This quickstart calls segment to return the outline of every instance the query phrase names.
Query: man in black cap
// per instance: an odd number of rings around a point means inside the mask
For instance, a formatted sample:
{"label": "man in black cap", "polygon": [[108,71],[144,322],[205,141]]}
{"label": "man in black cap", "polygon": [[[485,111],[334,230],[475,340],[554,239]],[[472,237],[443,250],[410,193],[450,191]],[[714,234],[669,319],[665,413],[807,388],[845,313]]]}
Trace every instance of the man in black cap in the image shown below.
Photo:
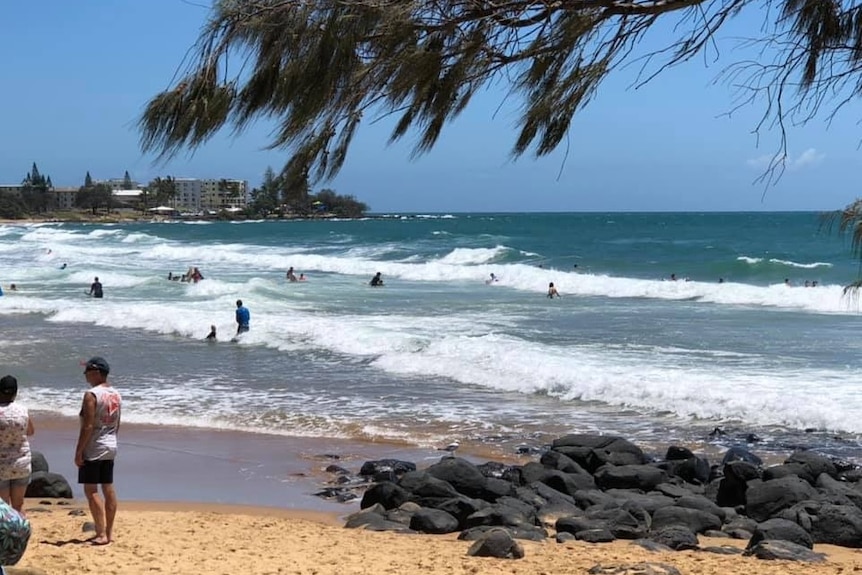
{"label": "man in black cap", "polygon": [[[103,357],[93,357],[85,363],[84,375],[90,388],[84,395],[80,415],[80,431],[75,453],[75,463],[78,468],[78,483],[83,485],[95,526],[95,536],[89,540],[93,545],[106,545],[113,541],[113,526],[117,508],[117,498],[113,483],[114,460],[117,453],[117,437],[120,425],[121,407],[121,396],[108,381],[110,366]],[[103,501],[98,492],[98,485],[102,486]]]}

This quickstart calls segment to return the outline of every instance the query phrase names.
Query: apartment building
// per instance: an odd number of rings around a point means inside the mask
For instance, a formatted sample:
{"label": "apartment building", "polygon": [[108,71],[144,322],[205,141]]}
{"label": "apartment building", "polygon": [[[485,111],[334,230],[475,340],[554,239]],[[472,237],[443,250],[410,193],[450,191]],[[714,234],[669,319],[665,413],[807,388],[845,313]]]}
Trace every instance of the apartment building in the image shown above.
{"label": "apartment building", "polygon": [[75,187],[62,187],[56,186],[50,191],[54,194],[53,205],[56,210],[62,210],[66,211],[75,209],[75,201],[79,188]]}
{"label": "apartment building", "polygon": [[[117,191],[124,190],[126,185],[125,178],[113,178],[106,180],[100,180],[95,183],[100,183],[108,185],[112,191]],[[130,189],[141,189],[142,187],[140,183],[132,180]]]}
{"label": "apartment building", "polygon": [[217,211],[243,209],[248,205],[248,182],[244,180],[220,179],[174,178],[174,182],[176,189],[176,209],[186,212]]}

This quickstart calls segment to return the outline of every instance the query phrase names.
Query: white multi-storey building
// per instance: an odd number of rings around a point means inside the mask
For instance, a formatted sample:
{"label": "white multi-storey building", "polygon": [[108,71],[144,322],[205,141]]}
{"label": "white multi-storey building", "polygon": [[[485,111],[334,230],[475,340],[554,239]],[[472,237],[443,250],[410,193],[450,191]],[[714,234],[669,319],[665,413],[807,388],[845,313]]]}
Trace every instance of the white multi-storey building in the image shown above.
{"label": "white multi-storey building", "polygon": [[[108,185],[112,191],[117,191],[126,189],[124,186],[126,185],[125,178],[113,178],[108,180],[98,181],[95,183],[102,183]],[[139,189],[142,187],[140,183],[133,180],[130,181],[131,187],[128,189]]]}
{"label": "white multi-storey building", "polygon": [[219,179],[175,178],[174,182],[176,190],[176,209],[187,212],[215,211],[246,208],[248,201],[248,182],[244,180]]}
{"label": "white multi-storey building", "polygon": [[201,196],[202,180],[193,178],[175,178],[173,180],[176,192],[175,201],[175,208],[182,211],[196,213],[202,211]]}

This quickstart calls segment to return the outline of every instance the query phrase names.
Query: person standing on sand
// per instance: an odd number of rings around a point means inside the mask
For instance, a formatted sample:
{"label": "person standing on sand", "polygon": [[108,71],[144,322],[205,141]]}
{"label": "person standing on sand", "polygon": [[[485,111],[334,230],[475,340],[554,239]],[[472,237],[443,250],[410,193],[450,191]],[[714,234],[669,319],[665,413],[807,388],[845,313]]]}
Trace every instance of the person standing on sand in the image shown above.
{"label": "person standing on sand", "polygon": [[242,300],[236,300],[236,308],[235,317],[237,325],[237,337],[241,334],[249,331],[250,313],[248,309],[243,306]]}
{"label": "person standing on sand", "polygon": [[[102,357],[93,357],[85,363],[84,376],[91,388],[84,393],[80,414],[80,432],[76,447],[74,460],[78,470],[78,483],[83,485],[95,526],[96,535],[89,540],[93,545],[107,545],[113,541],[113,527],[118,505],[116,493],[113,483],[114,461],[117,454],[117,440],[121,417],[121,395],[108,381],[109,365]],[[99,496],[98,488],[101,484],[103,499]]]}
{"label": "person standing on sand", "polygon": [[16,511],[23,515],[23,503],[31,472],[31,452],[28,437],[34,434],[34,427],[27,408],[21,404],[15,402],[18,390],[17,379],[9,374],[0,379],[0,497]]}

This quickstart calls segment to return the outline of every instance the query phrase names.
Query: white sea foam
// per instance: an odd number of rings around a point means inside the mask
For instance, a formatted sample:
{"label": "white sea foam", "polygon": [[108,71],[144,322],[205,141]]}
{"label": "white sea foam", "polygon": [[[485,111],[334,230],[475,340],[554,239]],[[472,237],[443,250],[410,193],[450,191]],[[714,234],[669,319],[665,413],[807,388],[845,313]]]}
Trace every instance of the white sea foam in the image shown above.
{"label": "white sea foam", "polygon": [[511,250],[505,246],[498,245],[493,248],[457,248],[438,260],[439,264],[443,264],[456,266],[481,264],[491,262],[506,252]]}
{"label": "white sea foam", "polygon": [[[526,335],[538,322],[572,321],[572,332],[590,334],[590,324],[581,325],[577,310],[631,298],[632,323],[643,304],[682,301],[726,307],[801,311],[807,314],[858,314],[858,309],[837,284],[808,288],[728,282],[662,281],[545,269],[523,263],[496,263],[508,255],[533,255],[493,240],[490,247],[451,247],[434,257],[416,254],[397,260],[380,260],[406,248],[393,243],[315,247],[292,241],[290,246],[251,245],[232,241],[200,243],[174,241],[122,228],[98,229],[33,226],[11,232],[0,227],[3,238],[13,238],[15,250],[0,249],[4,261],[14,261],[14,279],[22,283],[22,292],[0,297],[0,314],[41,313],[51,322],[88,324],[200,340],[214,323],[222,340],[234,333],[233,302],[241,297],[252,309],[252,329],[238,347],[265,347],[335,362],[354,362],[391,377],[444,380],[478,388],[627,407],[646,412],[672,412],[685,418],[736,419],[758,424],[862,432],[862,386],[853,370],[765,360],[759,353],[722,348],[690,349],[680,346],[633,342],[629,345],[573,340],[530,340]],[[165,381],[151,398],[136,399],[145,407],[169,400],[176,408],[158,415],[160,422],[273,430],[271,424],[251,416],[238,399],[218,397],[226,382],[202,378],[180,385]],[[242,401],[279,405],[285,419],[279,425],[296,427],[295,433],[342,432],[331,405],[314,404],[315,398],[278,397],[277,390],[251,391]],[[490,410],[520,410],[518,405],[476,406],[476,413],[456,413],[444,403],[420,407],[401,397],[391,400],[397,408],[439,420],[473,418],[477,427]],[[31,399],[71,414],[69,391],[41,389]],[[183,273],[189,265],[199,266],[207,279],[197,284],[166,281],[166,272]],[[106,299],[94,300],[82,295],[97,274],[105,286]],[[311,278],[304,284],[285,284],[284,271],[291,265]],[[364,433],[394,437],[398,431],[369,420]],[[388,287],[376,291],[364,285],[375,271],[381,271]],[[553,303],[542,297],[549,282],[554,282],[564,297]],[[369,412],[383,411],[385,401],[366,398]],[[492,288],[483,284],[491,272],[501,279]],[[825,264],[772,263],[809,269]],[[193,415],[203,404],[212,410],[212,415]],[[330,402],[362,401],[354,397],[327,398]],[[301,401],[308,402],[308,419],[302,419]],[[59,263],[69,261],[69,269],[58,270]]]}
{"label": "white sea foam", "polygon": [[769,260],[772,263],[793,267],[805,269],[815,269],[821,267],[827,268],[832,267],[832,264],[824,262],[802,263],[795,262],[787,260],[784,260],[773,258]]}
{"label": "white sea foam", "polygon": [[766,262],[780,266],[804,269],[829,268],[833,267],[833,264],[826,262],[820,262],[802,263],[776,258],[770,258],[768,259],[760,257],[740,256],[736,259],[751,265],[757,265]]}

